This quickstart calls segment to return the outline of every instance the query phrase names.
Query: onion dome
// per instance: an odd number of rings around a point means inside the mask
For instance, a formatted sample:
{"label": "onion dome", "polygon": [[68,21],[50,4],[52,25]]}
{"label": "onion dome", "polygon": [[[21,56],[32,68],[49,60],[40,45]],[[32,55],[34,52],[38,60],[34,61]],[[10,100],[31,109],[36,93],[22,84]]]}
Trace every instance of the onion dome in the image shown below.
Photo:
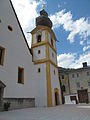
{"label": "onion dome", "polygon": [[52,28],[52,21],[48,18],[48,14],[47,13],[44,9],[40,11],[40,16],[36,18],[36,26],[41,25],[46,26]]}

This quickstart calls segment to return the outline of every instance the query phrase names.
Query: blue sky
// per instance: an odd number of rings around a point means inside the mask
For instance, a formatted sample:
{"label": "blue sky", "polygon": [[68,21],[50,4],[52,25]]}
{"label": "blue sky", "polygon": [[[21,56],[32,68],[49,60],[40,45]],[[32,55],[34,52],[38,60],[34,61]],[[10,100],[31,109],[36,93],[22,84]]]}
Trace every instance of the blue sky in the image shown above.
{"label": "blue sky", "polygon": [[[46,3],[45,10],[48,12],[49,16],[53,23],[53,29],[55,33],[56,37],[59,42],[56,43],[57,49],[57,54],[58,66],[68,68],[77,68],[82,67],[82,62],[87,62],[89,66],[90,64],[90,0],[46,0]],[[31,45],[31,35],[26,33],[28,32],[35,28],[35,19],[38,15],[39,17],[39,13],[42,7],[43,1],[41,0],[12,0],[14,6],[18,17],[25,34],[26,37],[30,47]]]}

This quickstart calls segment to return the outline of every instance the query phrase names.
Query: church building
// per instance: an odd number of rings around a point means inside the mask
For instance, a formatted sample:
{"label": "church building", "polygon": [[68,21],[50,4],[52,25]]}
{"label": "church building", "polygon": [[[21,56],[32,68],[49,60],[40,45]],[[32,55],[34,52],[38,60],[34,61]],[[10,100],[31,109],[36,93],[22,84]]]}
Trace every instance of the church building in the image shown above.
{"label": "church building", "polygon": [[34,106],[41,107],[48,107],[55,106],[61,104],[61,92],[60,85],[58,77],[57,57],[56,46],[56,38],[54,33],[52,29],[52,23],[48,16],[47,12],[44,9],[40,11],[40,16],[36,18],[36,28],[35,28],[31,31],[32,37],[32,42],[31,49],[30,49],[24,34],[13,6],[11,0],[1,0],[0,3],[0,108],[3,107],[4,103],[9,102],[10,104],[10,109],[24,108],[27,107],[36,107]]}

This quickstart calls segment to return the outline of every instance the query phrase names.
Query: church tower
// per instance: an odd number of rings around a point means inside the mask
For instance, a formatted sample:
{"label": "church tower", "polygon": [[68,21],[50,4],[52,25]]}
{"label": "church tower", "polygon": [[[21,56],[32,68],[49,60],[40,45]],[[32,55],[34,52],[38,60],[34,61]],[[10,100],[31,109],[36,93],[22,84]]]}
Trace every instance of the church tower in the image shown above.
{"label": "church tower", "polygon": [[31,47],[32,51],[32,59],[34,63],[36,70],[36,75],[37,77],[35,81],[36,86],[35,87],[36,91],[35,98],[36,106],[45,106],[49,107],[59,105],[61,102],[61,96],[60,85],[58,77],[57,59],[56,44],[56,38],[54,33],[52,29],[52,23],[48,16],[47,12],[44,9],[40,11],[40,16],[36,18],[36,28],[31,31],[32,37],[32,43]]}

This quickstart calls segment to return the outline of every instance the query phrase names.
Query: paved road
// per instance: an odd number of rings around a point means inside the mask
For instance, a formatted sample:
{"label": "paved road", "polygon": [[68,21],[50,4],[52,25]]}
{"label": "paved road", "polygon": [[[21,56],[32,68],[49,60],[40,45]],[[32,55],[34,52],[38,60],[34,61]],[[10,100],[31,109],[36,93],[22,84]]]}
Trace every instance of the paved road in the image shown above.
{"label": "paved road", "polygon": [[0,120],[90,120],[90,106],[88,105],[77,105],[79,106],[75,105],[62,105],[60,106],[48,108],[32,108],[19,110],[15,110],[6,112],[0,112]]}

